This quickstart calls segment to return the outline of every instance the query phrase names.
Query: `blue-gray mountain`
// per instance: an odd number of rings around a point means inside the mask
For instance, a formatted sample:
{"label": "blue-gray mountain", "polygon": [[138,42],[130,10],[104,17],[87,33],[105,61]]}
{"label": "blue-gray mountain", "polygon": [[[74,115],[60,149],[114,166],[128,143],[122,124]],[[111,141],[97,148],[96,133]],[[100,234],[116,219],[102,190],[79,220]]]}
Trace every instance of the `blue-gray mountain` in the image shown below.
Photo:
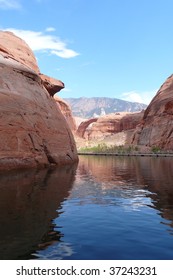
{"label": "blue-gray mountain", "polygon": [[135,112],[140,111],[144,109],[146,109],[147,105],[145,104],[134,102],[125,101],[120,99],[114,98],[99,97],[95,97],[91,98],[82,97],[80,98],[64,98],[65,101],[70,104],[72,111],[74,116],[84,118],[89,118],[116,112]]}

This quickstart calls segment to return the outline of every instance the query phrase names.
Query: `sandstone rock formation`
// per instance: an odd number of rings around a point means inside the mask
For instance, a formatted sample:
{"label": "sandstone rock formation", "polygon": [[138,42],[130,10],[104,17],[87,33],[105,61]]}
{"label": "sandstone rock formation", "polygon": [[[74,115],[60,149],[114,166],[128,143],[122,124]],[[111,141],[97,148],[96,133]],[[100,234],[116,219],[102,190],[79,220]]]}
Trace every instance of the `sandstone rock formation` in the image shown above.
{"label": "sandstone rock formation", "polygon": [[84,135],[89,125],[97,121],[99,119],[97,118],[91,118],[91,119],[83,121],[79,126],[76,133],[77,135],[78,136],[82,138],[85,138]]}
{"label": "sandstone rock formation", "polygon": [[37,73],[41,72],[40,71],[35,57],[33,53],[26,43],[20,38],[15,36],[12,32],[6,32],[0,31],[0,51],[6,59],[12,58],[12,59],[21,63],[35,71]]}
{"label": "sandstone rock formation", "polygon": [[45,86],[43,76],[39,76],[39,69],[33,54],[31,50],[25,42],[11,33],[1,31],[0,34],[0,118],[0,170],[7,169],[29,167],[43,166],[51,164],[60,164],[71,163],[77,160],[77,154],[74,139],[70,129],[61,112]]}
{"label": "sandstone rock formation", "polygon": [[69,125],[71,130],[74,132],[76,131],[76,125],[75,120],[72,114],[72,112],[69,106],[64,100],[57,96],[53,98],[55,99],[57,105],[61,111],[66,120]]}
{"label": "sandstone rock formation", "polygon": [[142,118],[143,114],[143,112],[134,113],[120,112],[122,113],[117,113],[106,115],[102,117],[89,120],[80,124],[77,131],[78,136],[79,136],[83,137],[88,125],[91,123],[93,123],[91,128],[88,131],[88,139],[90,140],[97,139],[123,131],[134,129],[140,122]]}
{"label": "sandstone rock formation", "polygon": [[141,124],[137,128],[133,137],[132,144],[153,147],[153,146],[158,147],[164,150],[173,150],[173,74],[165,82],[161,87],[147,108],[144,114]]}
{"label": "sandstone rock formation", "polygon": [[58,92],[62,89],[64,88],[64,83],[59,80],[55,79],[43,74],[39,74],[43,82],[44,87],[45,87],[51,96],[55,96],[53,95]]}

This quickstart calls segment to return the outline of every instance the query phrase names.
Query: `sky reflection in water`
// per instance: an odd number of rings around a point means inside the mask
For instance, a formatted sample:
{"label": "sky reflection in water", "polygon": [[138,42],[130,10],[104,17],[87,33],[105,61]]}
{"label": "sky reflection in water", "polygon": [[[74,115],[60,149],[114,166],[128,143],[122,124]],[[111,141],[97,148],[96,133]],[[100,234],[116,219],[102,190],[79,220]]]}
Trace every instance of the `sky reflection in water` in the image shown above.
{"label": "sky reflection in water", "polygon": [[0,206],[0,221],[3,226],[0,236],[1,248],[0,259],[29,259],[33,258],[44,259],[173,259],[173,164],[170,158],[153,158],[81,156],[76,171],[76,166],[50,170],[34,171],[17,174],[13,173],[9,176],[0,176],[1,195]]}

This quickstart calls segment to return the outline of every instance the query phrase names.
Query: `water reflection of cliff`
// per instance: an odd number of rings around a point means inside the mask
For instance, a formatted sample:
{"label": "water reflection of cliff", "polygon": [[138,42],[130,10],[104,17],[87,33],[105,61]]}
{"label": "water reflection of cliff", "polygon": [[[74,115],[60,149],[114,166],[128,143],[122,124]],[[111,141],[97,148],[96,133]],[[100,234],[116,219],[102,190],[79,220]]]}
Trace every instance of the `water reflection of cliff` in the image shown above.
{"label": "water reflection of cliff", "polygon": [[129,196],[129,197],[133,198],[135,194],[135,191],[139,193],[140,190],[145,192],[145,197],[149,196],[148,197],[152,199],[152,204],[151,206],[159,210],[161,215],[165,218],[171,221],[171,225],[173,228],[173,165],[172,158],[143,157],[128,157],[94,156],[80,156],[80,163],[78,169],[78,171],[83,177],[88,176],[93,179],[97,182],[101,184],[102,191],[105,190],[115,190],[117,195],[118,190],[123,190],[119,193],[125,197]]}
{"label": "water reflection of cliff", "polygon": [[61,232],[57,230],[55,232],[52,220],[58,216],[61,206],[62,201],[67,198],[74,180],[75,168],[70,166],[61,168],[45,170],[34,170],[19,172],[14,172],[0,175],[0,236],[0,259],[10,259],[27,258],[37,249],[49,245],[56,240],[60,240],[61,236]]}

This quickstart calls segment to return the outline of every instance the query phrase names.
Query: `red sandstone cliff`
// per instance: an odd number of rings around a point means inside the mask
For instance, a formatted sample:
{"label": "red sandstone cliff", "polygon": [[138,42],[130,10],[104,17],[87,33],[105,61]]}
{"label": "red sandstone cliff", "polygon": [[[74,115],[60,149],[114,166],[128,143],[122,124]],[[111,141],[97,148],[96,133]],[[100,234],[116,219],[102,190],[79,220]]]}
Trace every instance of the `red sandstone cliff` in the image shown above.
{"label": "red sandstone cliff", "polygon": [[74,139],[70,129],[55,101],[51,96],[55,93],[55,89],[59,90],[64,87],[63,82],[51,82],[51,78],[41,75],[35,58],[31,50],[25,42],[10,32],[4,32],[0,31],[0,169],[7,169],[23,167],[27,167],[44,166],[50,164],[60,164],[71,163],[77,160],[77,154]]}
{"label": "red sandstone cliff", "polygon": [[137,128],[133,137],[132,144],[142,145],[150,147],[155,146],[165,150],[173,150],[173,74],[165,82],[161,87],[147,108],[144,114],[141,124]]}
{"label": "red sandstone cliff", "polygon": [[64,100],[57,96],[53,98],[55,99],[57,105],[61,111],[65,118],[67,122],[70,127],[70,128],[74,133],[76,130],[76,123],[74,118],[72,114],[71,108],[70,107]]}
{"label": "red sandstone cliff", "polygon": [[142,118],[143,114],[143,112],[138,113],[120,112],[122,113],[117,113],[106,115],[102,117],[96,118],[91,119],[81,123],[78,128],[77,133],[78,136],[83,137],[85,136],[85,133],[89,124],[93,123],[91,128],[88,129],[88,139],[91,140],[96,139],[118,133],[122,131],[130,130],[136,128],[136,127],[140,122]]}

